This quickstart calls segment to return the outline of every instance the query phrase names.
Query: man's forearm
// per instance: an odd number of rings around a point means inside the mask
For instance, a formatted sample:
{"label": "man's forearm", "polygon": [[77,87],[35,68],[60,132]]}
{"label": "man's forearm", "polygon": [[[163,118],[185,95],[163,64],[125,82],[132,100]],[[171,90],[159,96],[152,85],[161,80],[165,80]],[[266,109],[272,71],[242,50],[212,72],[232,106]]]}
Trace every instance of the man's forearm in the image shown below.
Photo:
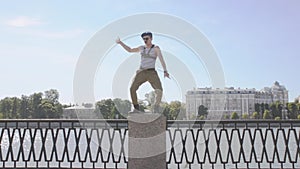
{"label": "man's forearm", "polygon": [[163,57],[161,53],[159,52],[158,58],[159,56],[159,58],[164,71],[167,71],[166,64]]}
{"label": "man's forearm", "polygon": [[164,71],[167,71],[166,65],[163,59],[162,58],[162,62],[161,63]]}
{"label": "man's forearm", "polygon": [[125,44],[124,44],[121,40],[119,44],[128,52],[131,52],[131,48]]}

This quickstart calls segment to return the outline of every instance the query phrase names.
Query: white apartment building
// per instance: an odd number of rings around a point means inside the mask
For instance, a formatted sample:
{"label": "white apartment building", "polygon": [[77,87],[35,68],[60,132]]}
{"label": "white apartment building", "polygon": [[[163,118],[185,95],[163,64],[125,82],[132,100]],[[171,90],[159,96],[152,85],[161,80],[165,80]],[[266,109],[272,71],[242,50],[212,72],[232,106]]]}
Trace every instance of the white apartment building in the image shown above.
{"label": "white apartment building", "polygon": [[188,91],[186,95],[186,108],[187,118],[191,119],[190,118],[197,115],[199,105],[202,105],[208,108],[209,113],[213,115],[228,114],[229,116],[232,112],[236,112],[240,115],[245,114],[252,114],[255,110],[255,103],[265,103],[270,104],[278,101],[284,104],[288,103],[288,92],[285,87],[281,85],[276,81],[272,87],[266,87],[258,92],[256,89],[242,89],[238,88],[236,89],[232,87],[223,89],[203,88],[199,88]]}

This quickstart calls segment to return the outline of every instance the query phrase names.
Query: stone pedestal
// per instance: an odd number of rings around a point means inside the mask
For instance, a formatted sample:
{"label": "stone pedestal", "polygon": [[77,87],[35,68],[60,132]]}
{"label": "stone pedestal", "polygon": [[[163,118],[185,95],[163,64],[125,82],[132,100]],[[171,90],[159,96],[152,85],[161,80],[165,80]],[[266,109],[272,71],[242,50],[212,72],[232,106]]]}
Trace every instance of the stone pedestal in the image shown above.
{"label": "stone pedestal", "polygon": [[167,169],[166,160],[166,119],[163,115],[159,114],[152,114],[142,113],[140,114],[133,114],[128,117],[128,131],[129,137],[128,139],[129,143],[128,148],[129,152],[128,169]]}

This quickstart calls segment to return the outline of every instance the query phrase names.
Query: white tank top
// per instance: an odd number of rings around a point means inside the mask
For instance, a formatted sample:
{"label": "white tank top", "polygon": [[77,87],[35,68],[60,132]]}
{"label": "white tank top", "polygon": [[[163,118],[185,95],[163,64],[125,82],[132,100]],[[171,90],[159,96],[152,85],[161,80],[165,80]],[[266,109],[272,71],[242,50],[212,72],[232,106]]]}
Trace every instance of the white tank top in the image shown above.
{"label": "white tank top", "polygon": [[156,46],[154,45],[153,44],[151,48],[146,48],[145,46],[141,46],[139,47],[141,52],[140,51],[141,55],[141,58],[140,69],[144,69],[155,68],[155,64],[157,56],[154,48]]}

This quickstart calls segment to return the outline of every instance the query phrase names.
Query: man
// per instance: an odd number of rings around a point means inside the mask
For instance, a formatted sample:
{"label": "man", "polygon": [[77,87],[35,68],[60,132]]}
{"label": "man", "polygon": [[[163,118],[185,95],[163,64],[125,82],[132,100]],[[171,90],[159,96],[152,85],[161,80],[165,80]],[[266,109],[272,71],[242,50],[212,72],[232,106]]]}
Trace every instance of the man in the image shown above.
{"label": "man", "polygon": [[130,92],[133,106],[134,108],[134,112],[138,112],[140,110],[137,98],[137,96],[136,92],[141,85],[147,81],[148,81],[155,90],[156,98],[155,97],[155,102],[153,108],[154,113],[157,113],[159,107],[160,101],[161,103],[163,89],[162,88],[161,82],[155,69],[155,64],[157,56],[158,57],[162,65],[164,72],[164,77],[166,77],[170,78],[169,75],[168,71],[167,71],[165,62],[160,49],[159,46],[152,44],[152,37],[153,37],[151,32],[144,32],[141,36],[144,41],[145,45],[137,47],[138,48],[131,48],[129,47],[125,44],[118,38],[116,39],[116,43],[121,45],[125,50],[132,53],[133,52],[140,52],[141,54],[141,58],[140,69],[138,70],[137,71],[133,81],[130,88]]}

